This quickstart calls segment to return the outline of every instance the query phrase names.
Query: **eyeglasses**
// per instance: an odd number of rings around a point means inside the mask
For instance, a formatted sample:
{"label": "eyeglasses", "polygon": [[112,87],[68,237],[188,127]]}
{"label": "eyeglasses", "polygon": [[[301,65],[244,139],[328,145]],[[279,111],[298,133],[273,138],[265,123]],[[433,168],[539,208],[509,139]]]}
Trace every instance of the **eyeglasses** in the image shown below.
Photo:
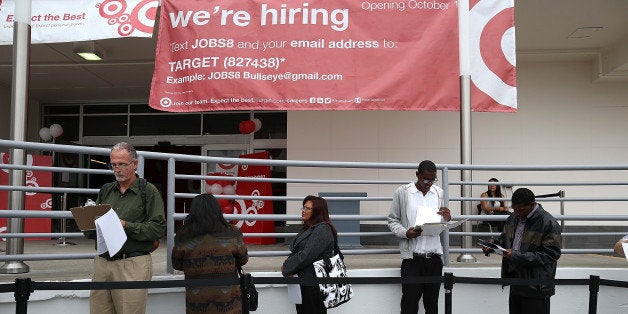
{"label": "eyeglasses", "polygon": [[305,207],[305,206],[300,209],[303,211],[309,211],[313,210],[313,208]]}
{"label": "eyeglasses", "polygon": [[421,181],[425,184],[433,184],[433,183],[438,181],[438,178],[433,178],[435,179],[424,179]]}
{"label": "eyeglasses", "polygon": [[131,164],[129,163],[110,163],[107,165],[110,170],[113,170],[115,168],[121,169],[125,169]]}

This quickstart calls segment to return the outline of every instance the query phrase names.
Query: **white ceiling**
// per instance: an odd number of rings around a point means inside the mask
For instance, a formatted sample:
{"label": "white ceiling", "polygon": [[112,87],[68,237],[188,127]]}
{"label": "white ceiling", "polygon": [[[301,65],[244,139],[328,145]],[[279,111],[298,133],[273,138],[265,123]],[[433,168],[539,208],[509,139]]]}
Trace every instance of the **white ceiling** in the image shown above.
{"label": "white ceiling", "polygon": [[[527,61],[545,61],[549,62],[572,61],[591,61],[594,75],[592,81],[603,83],[607,81],[628,81],[628,0],[517,0],[515,8],[515,13],[518,62]],[[80,101],[137,100],[147,101],[153,69],[156,43],[155,36],[150,39],[138,38],[102,40],[97,42],[106,52],[106,62],[94,63],[84,61],[74,54],[72,43],[41,44],[31,45],[31,67],[30,98],[45,102]],[[12,46],[0,46],[0,88],[11,89],[11,74]]]}

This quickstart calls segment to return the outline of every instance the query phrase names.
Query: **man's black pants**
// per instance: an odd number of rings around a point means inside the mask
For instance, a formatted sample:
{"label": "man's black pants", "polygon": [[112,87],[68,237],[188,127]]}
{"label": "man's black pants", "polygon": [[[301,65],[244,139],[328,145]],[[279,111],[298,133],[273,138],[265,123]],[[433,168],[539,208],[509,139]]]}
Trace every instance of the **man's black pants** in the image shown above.
{"label": "man's black pants", "polygon": [[[438,302],[440,287],[440,282],[438,283],[410,284],[402,284],[401,314],[414,314],[418,313],[418,303],[423,295],[424,310],[426,314],[438,314]],[[439,255],[434,255],[430,257],[416,255],[411,259],[403,259],[401,267],[401,274],[402,278],[417,276],[441,276],[443,267],[442,261]]]}
{"label": "man's black pants", "polygon": [[528,298],[515,295],[511,293],[509,297],[509,313],[512,314],[550,314],[550,298]]}

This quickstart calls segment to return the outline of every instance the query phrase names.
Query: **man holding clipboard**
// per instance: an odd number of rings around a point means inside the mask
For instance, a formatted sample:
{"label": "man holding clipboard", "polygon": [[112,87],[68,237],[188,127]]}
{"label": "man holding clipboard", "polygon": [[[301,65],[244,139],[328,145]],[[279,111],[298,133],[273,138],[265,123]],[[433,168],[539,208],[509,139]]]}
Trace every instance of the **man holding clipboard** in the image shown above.
{"label": "man holding clipboard", "polygon": [[[147,183],[145,179],[138,177],[136,173],[138,158],[136,150],[129,144],[122,142],[113,146],[110,155],[110,162],[109,167],[114,173],[116,182],[106,184],[101,188],[96,204],[110,204],[117,216],[127,238],[118,252],[112,256],[107,252],[96,256],[94,260],[94,272],[91,281],[149,281],[152,277],[152,259],[150,254],[155,248],[154,243],[165,235],[166,227],[163,201],[159,192],[153,184]],[[91,290],[90,295],[90,313],[145,313],[147,296],[147,289],[116,289],[114,290]],[[95,231],[83,231],[88,238],[94,238]]]}
{"label": "man holding clipboard", "polygon": [[[401,277],[424,276],[441,276],[443,265],[441,257],[443,252],[439,234],[433,235],[423,235],[420,226],[426,223],[432,223],[446,221],[450,221],[451,217],[450,210],[443,206],[443,190],[439,187],[432,184],[437,181],[435,164],[431,161],[425,160],[420,163],[416,172],[417,181],[406,184],[398,188],[395,192],[388,217],[388,225],[390,229],[399,239],[400,252],[402,260],[401,269]],[[426,283],[424,284],[402,284],[401,313],[418,313],[418,303],[423,295],[425,314],[437,314],[440,283]]]}

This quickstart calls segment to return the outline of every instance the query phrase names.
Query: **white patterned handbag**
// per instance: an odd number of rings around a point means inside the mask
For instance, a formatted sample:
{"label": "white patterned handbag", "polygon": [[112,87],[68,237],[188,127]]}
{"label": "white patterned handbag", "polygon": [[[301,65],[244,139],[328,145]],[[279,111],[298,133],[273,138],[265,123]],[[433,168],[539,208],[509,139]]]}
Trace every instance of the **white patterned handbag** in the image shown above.
{"label": "white patterned handbag", "polygon": [[[335,255],[330,258],[324,258],[313,263],[315,271],[317,277],[321,278],[330,277],[347,277],[345,264],[344,263],[342,254],[336,242],[335,247]],[[323,297],[323,303],[326,308],[333,308],[349,301],[353,295],[351,284],[318,284]]]}

